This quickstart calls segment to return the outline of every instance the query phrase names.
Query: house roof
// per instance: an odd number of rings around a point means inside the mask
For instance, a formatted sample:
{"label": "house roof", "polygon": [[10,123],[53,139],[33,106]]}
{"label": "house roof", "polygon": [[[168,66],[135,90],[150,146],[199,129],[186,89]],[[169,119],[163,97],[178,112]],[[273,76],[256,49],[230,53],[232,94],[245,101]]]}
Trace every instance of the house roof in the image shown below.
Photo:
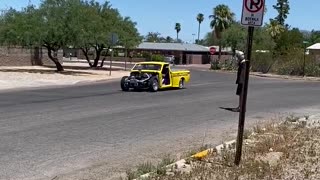
{"label": "house roof", "polygon": [[166,50],[181,51],[185,51],[202,52],[209,52],[209,48],[207,47],[195,44],[174,43],[158,43],[146,42],[142,42],[137,48],[137,49],[154,50]]}
{"label": "house roof", "polygon": [[307,49],[308,49],[311,50],[309,49],[314,50],[320,50],[320,43],[315,43],[317,44],[313,44],[312,46],[307,47]]}

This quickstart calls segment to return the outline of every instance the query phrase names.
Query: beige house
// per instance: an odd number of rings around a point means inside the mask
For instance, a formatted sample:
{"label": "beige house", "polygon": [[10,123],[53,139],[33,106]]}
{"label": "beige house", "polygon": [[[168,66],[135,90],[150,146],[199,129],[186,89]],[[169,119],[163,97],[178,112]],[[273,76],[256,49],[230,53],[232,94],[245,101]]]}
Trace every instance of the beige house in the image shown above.
{"label": "beige house", "polygon": [[315,43],[317,44],[313,44],[312,46],[307,47],[308,52],[309,50],[309,55],[313,56],[316,61],[316,62],[320,63],[320,43]]}

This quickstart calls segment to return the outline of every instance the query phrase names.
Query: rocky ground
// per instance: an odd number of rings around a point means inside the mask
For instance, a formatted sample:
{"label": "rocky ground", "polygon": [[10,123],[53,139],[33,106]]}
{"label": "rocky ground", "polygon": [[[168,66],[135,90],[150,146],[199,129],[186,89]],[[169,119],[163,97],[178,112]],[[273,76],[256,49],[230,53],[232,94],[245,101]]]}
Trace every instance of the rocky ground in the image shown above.
{"label": "rocky ground", "polygon": [[[207,156],[191,157],[172,163],[165,168],[155,167],[152,173],[146,174],[140,177],[141,179],[145,178],[150,179],[224,179],[284,179],[318,179],[320,176],[320,154],[318,150],[320,147],[320,115],[313,115],[300,118],[292,116],[288,117],[281,121],[270,121],[262,125],[256,125],[251,129],[245,131],[242,158],[241,162],[239,166],[234,165],[235,155],[235,150],[236,142],[233,141],[225,143],[210,150]],[[134,174],[149,166],[145,163],[144,166],[141,165],[136,172],[132,171],[128,173],[127,179],[133,179],[138,176]]]}

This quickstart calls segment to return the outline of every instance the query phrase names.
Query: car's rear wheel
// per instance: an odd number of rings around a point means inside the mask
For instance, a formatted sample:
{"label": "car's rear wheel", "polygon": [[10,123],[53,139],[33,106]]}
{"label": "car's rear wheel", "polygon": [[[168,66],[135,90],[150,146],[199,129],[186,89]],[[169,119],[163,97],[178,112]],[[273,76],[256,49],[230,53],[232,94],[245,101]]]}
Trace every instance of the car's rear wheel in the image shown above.
{"label": "car's rear wheel", "polygon": [[127,82],[126,84],[126,78],[127,80],[128,76],[124,76],[123,78],[122,76],[121,83],[121,89],[124,91],[129,91],[129,86]]}
{"label": "car's rear wheel", "polygon": [[151,92],[155,92],[158,91],[159,87],[159,83],[157,78],[156,77],[152,77],[149,82],[149,89]]}
{"label": "car's rear wheel", "polygon": [[185,88],[185,83],[183,78],[181,78],[179,82],[179,88],[181,89]]}

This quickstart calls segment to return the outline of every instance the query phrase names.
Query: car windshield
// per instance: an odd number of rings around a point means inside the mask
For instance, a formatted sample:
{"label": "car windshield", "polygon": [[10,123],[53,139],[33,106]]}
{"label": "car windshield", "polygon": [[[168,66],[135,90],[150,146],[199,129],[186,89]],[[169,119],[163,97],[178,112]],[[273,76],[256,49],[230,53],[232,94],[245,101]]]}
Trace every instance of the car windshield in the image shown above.
{"label": "car windshield", "polygon": [[157,71],[161,70],[161,65],[159,64],[136,64],[133,69],[134,70],[141,70],[139,69],[144,70],[157,70]]}

